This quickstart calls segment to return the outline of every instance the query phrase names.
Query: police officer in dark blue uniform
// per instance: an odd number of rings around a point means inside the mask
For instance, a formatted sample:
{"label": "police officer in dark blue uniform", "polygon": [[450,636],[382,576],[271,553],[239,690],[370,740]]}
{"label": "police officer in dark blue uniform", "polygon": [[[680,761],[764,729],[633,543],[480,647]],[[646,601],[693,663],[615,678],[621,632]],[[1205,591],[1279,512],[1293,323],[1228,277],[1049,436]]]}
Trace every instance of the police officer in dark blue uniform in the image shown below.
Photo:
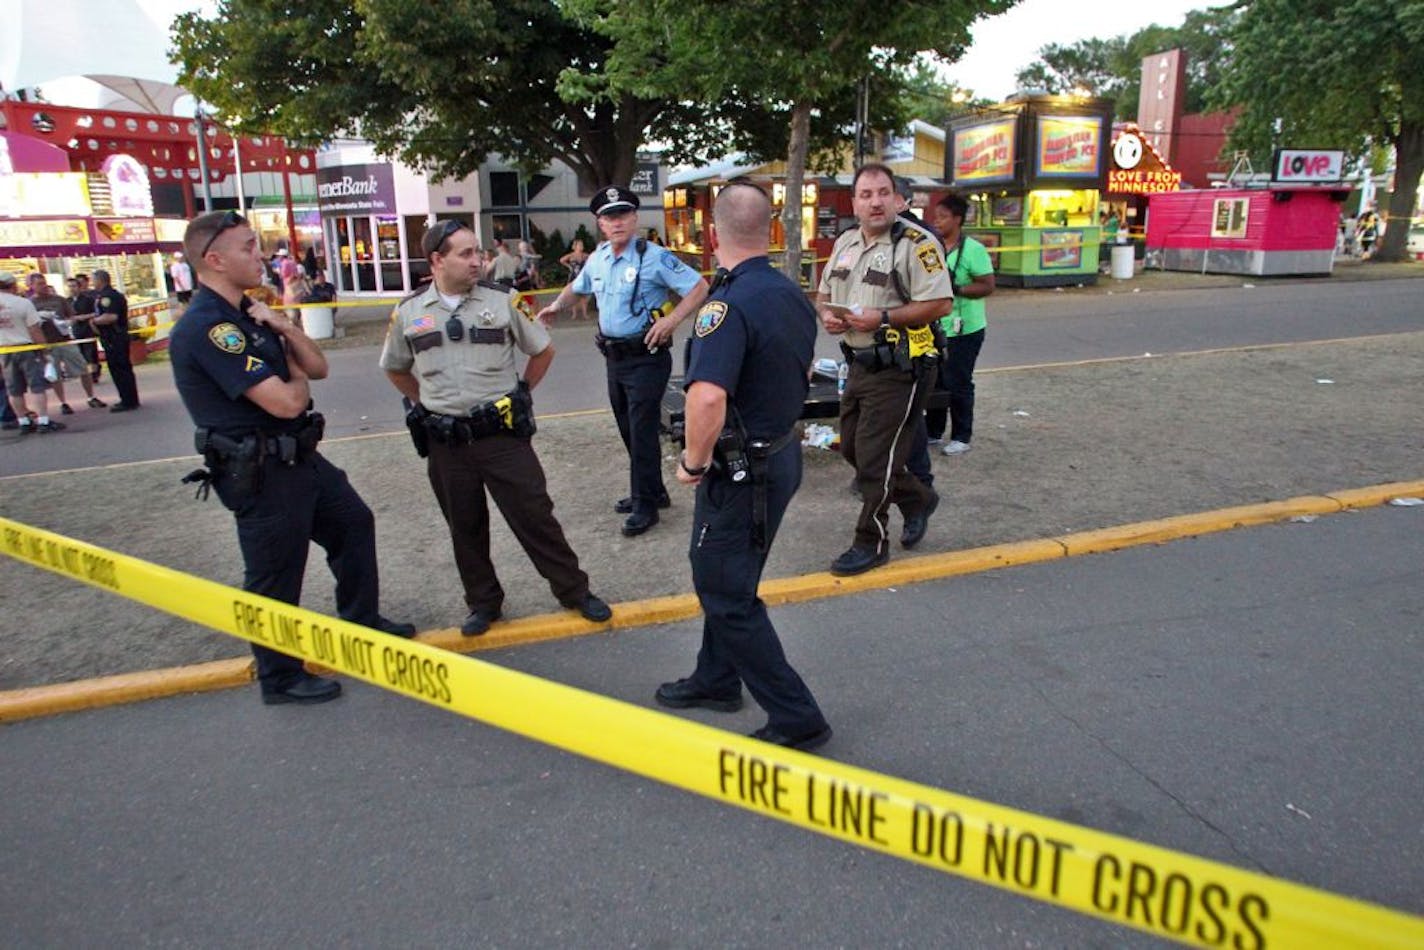
{"label": "police officer in dark blue uniform", "polygon": [[[576,295],[596,297],[600,329],[596,341],[607,362],[607,380],[611,406],[630,459],[630,495],[615,503],[615,510],[628,515],[621,532],[627,537],[642,534],[659,521],[658,509],[670,504],[663,480],[660,434],[661,406],[673,365],[670,350],[676,326],[696,311],[707,294],[707,282],[669,250],[637,236],[639,198],[628,188],[610,187],[598,193],[589,205],[606,240],[589,256],[582,270],[538,316],[547,326],[557,313],[572,306]],[[675,305],[669,294],[679,295]]]}
{"label": "police officer in dark blue uniform", "polygon": [[692,676],[659,686],[654,699],[663,706],[734,711],[741,707],[741,682],[768,714],[768,723],[751,737],[805,751],[828,741],[832,731],[808,688],[787,660],[757,589],[770,547],[784,513],[801,481],[802,460],[795,426],[804,404],[817,329],[817,316],[798,287],[770,265],[767,254],[772,206],[764,191],[750,182],[732,181],[721,190],[715,202],[713,244],[721,269],[695,321],[686,381],[685,450],[679,460],[678,481],[697,487],[690,551],[694,585],[704,612],[703,640]]}
{"label": "police officer in dark blue uniform", "polygon": [[109,368],[110,377],[118,392],[121,401],[109,408],[111,412],[131,411],[140,407],[138,392],[130,355],[131,338],[129,330],[127,297],[112,287],[109,272],[98,268],[94,273],[94,316],[91,322],[97,331]]}
{"label": "police officer in dark blue uniform", "polygon": [[[249,300],[243,290],[261,285],[263,266],[256,236],[241,215],[230,210],[195,217],[185,232],[184,247],[202,283],[170,337],[170,356],[177,389],[197,428],[196,443],[209,468],[185,478],[214,489],[235,518],[245,566],[244,589],[292,604],[299,602],[310,540],[323,547],[336,580],[336,609],[341,618],[400,636],[411,637],[416,628],[381,618],[373,515],[342,473],[315,450],[324,426],[319,414],[311,412],[309,380],[325,378],[328,365],[320,349],[283,313]],[[341,694],[339,682],[308,674],[296,658],[252,644],[264,703],[323,703]]]}

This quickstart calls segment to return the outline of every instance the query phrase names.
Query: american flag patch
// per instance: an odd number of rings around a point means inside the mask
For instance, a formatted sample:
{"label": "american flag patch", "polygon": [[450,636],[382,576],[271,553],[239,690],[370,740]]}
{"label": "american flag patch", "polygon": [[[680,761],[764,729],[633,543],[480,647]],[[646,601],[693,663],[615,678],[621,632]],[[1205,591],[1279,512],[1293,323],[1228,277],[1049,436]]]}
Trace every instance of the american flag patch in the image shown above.
{"label": "american flag patch", "polygon": [[407,332],[413,334],[432,331],[436,329],[435,318],[431,315],[427,314],[416,318],[411,323]]}

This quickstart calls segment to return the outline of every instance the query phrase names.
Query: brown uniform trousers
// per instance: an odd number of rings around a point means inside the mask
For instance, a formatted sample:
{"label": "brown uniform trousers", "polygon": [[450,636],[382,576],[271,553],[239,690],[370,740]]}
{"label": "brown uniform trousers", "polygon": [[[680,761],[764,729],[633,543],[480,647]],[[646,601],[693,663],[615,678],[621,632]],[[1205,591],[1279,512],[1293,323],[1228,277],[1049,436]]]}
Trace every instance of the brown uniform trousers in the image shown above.
{"label": "brown uniform trousers", "polygon": [[545,474],[529,439],[501,433],[461,445],[431,441],[427,463],[429,479],[450,530],[457,565],[469,609],[499,610],[505,597],[490,556],[489,516],[486,489],[537,570],[549,583],[554,596],[563,606],[577,606],[589,592],[589,582],[555,517],[553,503],[548,493]]}
{"label": "brown uniform trousers", "polygon": [[888,511],[890,504],[897,505],[906,516],[915,516],[926,509],[934,492],[906,469],[916,425],[932,391],[935,363],[922,359],[913,373],[888,368],[875,373],[852,363],[840,410],[841,454],[854,468],[863,503],[857,522],[854,545],[879,552],[886,551],[889,542]]}

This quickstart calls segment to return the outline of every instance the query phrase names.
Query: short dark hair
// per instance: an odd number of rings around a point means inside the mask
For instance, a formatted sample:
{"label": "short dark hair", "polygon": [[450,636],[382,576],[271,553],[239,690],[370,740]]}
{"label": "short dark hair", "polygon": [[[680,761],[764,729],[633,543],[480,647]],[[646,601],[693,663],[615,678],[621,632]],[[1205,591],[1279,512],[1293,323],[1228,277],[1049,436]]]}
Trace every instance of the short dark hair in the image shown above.
{"label": "short dark hair", "polygon": [[93,273],[94,279],[98,280],[102,279],[107,284],[112,284],[111,276],[107,270],[101,269],[96,269]]}
{"label": "short dark hair", "polygon": [[967,199],[957,192],[950,192],[940,199],[936,204],[946,210],[952,215],[958,217],[962,224],[966,217],[969,206]]}
{"label": "short dark hair", "polygon": [[874,162],[865,164],[856,169],[852,182],[852,190],[856,190],[860,178],[867,173],[884,175],[890,182],[893,190],[896,185],[896,177],[893,171],[883,163]]}

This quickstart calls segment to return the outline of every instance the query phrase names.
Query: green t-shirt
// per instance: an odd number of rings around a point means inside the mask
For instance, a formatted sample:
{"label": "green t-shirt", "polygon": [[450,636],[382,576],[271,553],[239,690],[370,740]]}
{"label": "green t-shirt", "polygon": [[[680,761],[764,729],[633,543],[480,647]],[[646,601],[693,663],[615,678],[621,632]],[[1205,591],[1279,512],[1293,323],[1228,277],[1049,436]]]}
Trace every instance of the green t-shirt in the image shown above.
{"label": "green t-shirt", "polygon": [[[958,247],[947,247],[945,254],[946,265],[955,286],[968,284],[976,279],[993,273],[993,266],[985,246],[966,235]],[[946,335],[951,336],[974,333],[986,327],[986,302],[984,298],[971,299],[956,295],[951,313],[941,319],[941,325]],[[954,333],[953,325],[956,317],[961,324],[958,335]]]}

